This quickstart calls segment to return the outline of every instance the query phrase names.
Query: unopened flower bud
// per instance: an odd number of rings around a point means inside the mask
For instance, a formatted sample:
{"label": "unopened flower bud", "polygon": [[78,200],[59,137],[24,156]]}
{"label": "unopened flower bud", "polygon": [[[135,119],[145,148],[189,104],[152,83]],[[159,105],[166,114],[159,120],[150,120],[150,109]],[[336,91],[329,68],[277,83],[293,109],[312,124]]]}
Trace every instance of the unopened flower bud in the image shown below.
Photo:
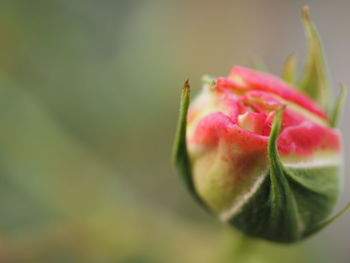
{"label": "unopened flower bud", "polygon": [[304,73],[298,82],[293,81],[293,73],[288,62],[286,70],[290,84],[275,76],[235,65],[227,77],[219,77],[207,82],[194,101],[189,106],[189,87],[187,82],[184,89],[179,127],[175,151],[176,163],[189,189],[200,202],[223,221],[228,223],[249,236],[256,237],[278,242],[295,242],[312,234],[326,225],[326,221],[335,205],[339,195],[341,182],[340,168],[342,163],[340,132],[334,127],[344,98],[340,95],[332,114],[327,115],[329,107],[329,95],[321,49],[317,35],[304,9],[304,19],[310,43],[310,53]]}

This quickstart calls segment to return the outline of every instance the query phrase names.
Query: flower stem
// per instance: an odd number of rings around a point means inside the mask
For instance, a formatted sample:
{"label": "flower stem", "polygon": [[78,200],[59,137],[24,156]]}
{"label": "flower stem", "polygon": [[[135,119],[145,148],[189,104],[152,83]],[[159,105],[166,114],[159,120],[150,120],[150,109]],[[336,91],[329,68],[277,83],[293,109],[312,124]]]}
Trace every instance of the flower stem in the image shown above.
{"label": "flower stem", "polygon": [[252,253],[251,253],[255,246],[256,242],[251,238],[236,232],[234,233],[233,234],[231,230],[230,232],[232,233],[228,233],[231,234],[227,241],[229,247],[227,248],[229,249],[226,262],[229,263],[246,263],[249,257]]}

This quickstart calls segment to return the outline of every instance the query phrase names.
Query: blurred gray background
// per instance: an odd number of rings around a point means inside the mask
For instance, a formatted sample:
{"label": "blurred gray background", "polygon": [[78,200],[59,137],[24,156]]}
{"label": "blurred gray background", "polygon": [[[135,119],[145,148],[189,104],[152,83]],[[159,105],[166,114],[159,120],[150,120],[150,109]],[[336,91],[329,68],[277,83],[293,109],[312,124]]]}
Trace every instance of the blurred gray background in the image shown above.
{"label": "blurred gray background", "polygon": [[[1,124],[0,145],[0,263],[74,262],[95,263],[106,262],[130,263],[177,262],[231,262],[240,240],[235,232],[227,229],[206,213],[192,200],[175,174],[170,162],[170,157],[178,111],[180,90],[185,79],[189,77],[195,92],[199,90],[201,75],[225,76],[233,65],[250,66],[253,60],[262,60],[273,74],[280,74],[284,59],[292,52],[297,52],[301,70],[306,50],[306,42],[300,16],[300,8],[305,4],[310,5],[311,15],[319,30],[323,41],[333,88],[336,93],[340,80],[350,86],[350,34],[350,1],[312,1],[264,0],[229,1],[99,0],[2,0],[0,4],[0,116]],[[245,256],[245,262],[329,262],[346,263],[350,261],[350,211],[325,230],[306,241],[293,246],[282,246],[256,241]],[[338,209],[350,200],[350,165],[348,161],[350,152],[349,97],[341,127],[344,139],[346,184]]]}

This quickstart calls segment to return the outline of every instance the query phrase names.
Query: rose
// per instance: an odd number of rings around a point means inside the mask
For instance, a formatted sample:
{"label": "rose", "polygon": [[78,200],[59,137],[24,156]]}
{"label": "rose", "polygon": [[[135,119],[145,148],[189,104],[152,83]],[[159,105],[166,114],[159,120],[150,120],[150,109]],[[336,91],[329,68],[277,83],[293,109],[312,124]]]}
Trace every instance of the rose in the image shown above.
{"label": "rose", "polygon": [[[222,221],[228,222],[247,235],[279,242],[292,242],[300,240],[312,234],[326,225],[328,221],[324,221],[330,214],[338,198],[340,186],[341,142],[339,130],[333,128],[344,96],[340,96],[332,117],[328,117],[324,110],[311,99],[291,85],[278,78],[268,74],[245,68],[235,66],[228,77],[213,79],[210,84],[205,85],[202,91],[192,103],[187,114],[189,99],[189,85],[185,86],[176,150],[176,162],[190,190],[199,201],[211,211],[219,216]],[[304,8],[304,18],[310,42],[310,54],[305,72],[297,86],[326,108],[328,95],[321,50],[316,33],[308,17],[307,10]],[[285,70],[286,79],[292,81],[294,77],[290,59]],[[319,86],[310,89],[313,84]]]}
{"label": "rose", "polygon": [[[282,118],[281,131],[277,141],[279,155],[284,167],[297,174],[292,177],[288,177],[289,184],[301,184],[295,187],[313,188],[313,184],[327,184],[317,189],[318,194],[322,196],[322,203],[318,204],[319,211],[315,213],[300,214],[300,225],[296,226],[301,229],[298,233],[308,230],[308,225],[313,225],[324,219],[329,214],[335,203],[339,190],[339,181],[338,170],[341,162],[340,151],[340,139],[339,132],[329,127],[329,120],[322,110],[309,99],[279,79],[270,75],[240,67],[234,67],[228,78],[216,78],[216,84],[212,87],[206,86],[190,107],[187,122],[187,147],[191,161],[193,182],[198,195],[209,208],[220,216],[223,221],[231,221],[235,225],[244,228],[246,220],[261,220],[260,213],[264,213],[259,206],[256,211],[248,211],[246,216],[241,214],[249,203],[258,201],[259,191],[267,183],[269,162],[268,149],[269,137],[273,121],[278,111],[282,106],[286,105]],[[245,231],[249,233],[260,235],[259,222],[255,222],[253,226],[249,225]],[[316,169],[306,175],[305,169]],[[264,223],[260,228],[266,228]],[[326,169],[327,173],[321,172]]]}
{"label": "rose", "polygon": [[192,170],[194,182],[197,192],[211,209],[220,214],[223,219],[230,216],[243,205],[243,201],[253,194],[265,178],[268,165],[268,142],[273,119],[278,109],[285,105],[287,106],[283,113],[281,130],[278,140],[278,150],[283,164],[288,167],[313,166],[320,164],[333,164],[338,167],[340,163],[340,139],[339,132],[329,127],[328,119],[321,109],[309,99],[293,89],[280,80],[270,75],[240,67],[234,67],[228,78],[218,78],[215,86],[211,87],[206,86],[202,92],[192,104],[189,110],[187,125],[187,145],[192,165]]}

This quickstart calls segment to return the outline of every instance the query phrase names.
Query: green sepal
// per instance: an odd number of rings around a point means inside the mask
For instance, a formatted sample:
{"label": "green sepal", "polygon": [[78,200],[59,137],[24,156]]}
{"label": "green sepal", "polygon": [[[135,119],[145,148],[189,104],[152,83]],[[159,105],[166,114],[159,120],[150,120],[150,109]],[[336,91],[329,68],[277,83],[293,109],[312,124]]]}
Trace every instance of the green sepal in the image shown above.
{"label": "green sepal", "polygon": [[335,104],[333,108],[332,112],[330,116],[330,124],[333,128],[337,127],[343,111],[344,110],[346,94],[347,92],[345,87],[341,82],[340,87],[340,91]]}
{"label": "green sepal", "polygon": [[185,83],[181,93],[180,111],[179,116],[175,138],[174,146],[173,151],[173,163],[176,168],[179,175],[185,184],[188,190],[195,198],[198,201],[203,205],[202,201],[196,193],[192,177],[191,166],[189,157],[187,149],[186,136],[187,120],[187,116],[190,100],[191,89],[189,83],[189,79]]}
{"label": "green sepal", "polygon": [[304,237],[308,237],[318,232],[324,228],[326,227],[337,219],[347,211],[350,209],[350,201],[346,206],[333,216],[330,218],[321,223],[308,231],[304,234]]}
{"label": "green sepal", "polygon": [[296,77],[296,56],[293,52],[293,54],[289,55],[286,60],[284,64],[282,75],[282,77],[287,83],[294,84]]}
{"label": "green sepal", "polygon": [[303,239],[310,235],[310,231],[316,228],[324,220],[329,216],[335,204],[339,191],[339,165],[323,165],[306,167],[302,165],[284,165],[281,160],[277,148],[277,139],[280,131],[283,111],[283,107],[277,113],[274,119],[269,140],[268,147],[269,168],[266,172],[266,178],[256,193],[242,208],[240,212],[232,217],[229,222],[239,230],[249,236],[260,238],[276,242],[285,243],[292,243]]}
{"label": "green sepal", "polygon": [[296,202],[292,193],[286,177],[285,170],[280,160],[277,148],[277,139],[280,132],[284,108],[278,109],[278,111],[274,119],[268,145],[268,155],[270,168],[269,175],[271,185],[271,189],[269,197],[270,209],[270,221],[268,227],[270,231],[269,234],[274,236],[279,235],[284,239],[296,240],[300,238],[298,219],[298,214]]}
{"label": "green sepal", "polygon": [[322,46],[319,36],[316,29],[309,16],[309,9],[306,5],[302,10],[302,16],[308,41],[308,55],[306,63],[304,69],[303,73],[299,81],[297,86],[305,93],[315,101],[327,112],[329,111],[330,92],[327,74],[326,64],[325,64]]}

